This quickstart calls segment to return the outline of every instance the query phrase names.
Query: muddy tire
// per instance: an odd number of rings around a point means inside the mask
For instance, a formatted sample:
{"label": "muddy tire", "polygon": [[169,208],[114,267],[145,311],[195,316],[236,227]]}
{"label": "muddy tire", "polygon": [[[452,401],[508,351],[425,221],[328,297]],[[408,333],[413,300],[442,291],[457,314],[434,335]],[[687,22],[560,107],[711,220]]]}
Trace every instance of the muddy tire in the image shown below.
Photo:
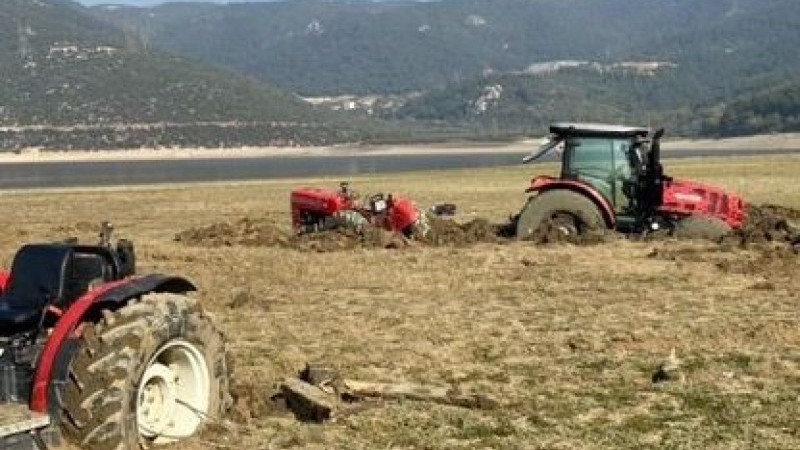
{"label": "muddy tire", "polygon": [[731,232],[732,230],[730,226],[721,220],[713,217],[693,216],[679,220],[675,226],[674,233],[676,237],[686,239],[706,239],[714,241],[718,241]]}
{"label": "muddy tire", "polygon": [[151,294],[114,312],[104,311],[103,319],[93,325],[87,326],[78,342],[78,349],[69,366],[68,375],[59,396],[62,429],[66,438],[86,450],[136,450],[153,445],[172,442],[194,434],[206,420],[218,418],[230,405],[228,371],[223,336],[191,298],[173,294]]}
{"label": "muddy tire", "polygon": [[425,240],[429,238],[431,230],[430,218],[428,216],[424,211],[420,216],[417,221],[405,228],[402,232],[403,236],[409,239],[418,240]]}
{"label": "muddy tire", "polygon": [[560,189],[545,192],[531,198],[525,206],[517,218],[516,225],[516,237],[521,240],[528,239],[544,226],[556,225],[566,235],[581,235],[589,232],[606,229],[606,224],[598,207],[588,197],[572,191]]}

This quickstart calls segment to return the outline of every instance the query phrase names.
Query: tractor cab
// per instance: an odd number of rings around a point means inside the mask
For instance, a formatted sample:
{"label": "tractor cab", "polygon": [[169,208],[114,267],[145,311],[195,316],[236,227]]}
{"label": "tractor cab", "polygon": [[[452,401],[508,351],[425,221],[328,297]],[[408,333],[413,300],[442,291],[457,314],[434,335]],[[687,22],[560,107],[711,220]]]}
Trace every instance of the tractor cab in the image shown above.
{"label": "tractor cab", "polygon": [[589,185],[603,196],[613,208],[616,214],[632,214],[641,193],[637,187],[648,172],[648,161],[652,144],[650,137],[652,131],[647,128],[594,124],[560,123],[550,127],[551,136],[546,144],[523,162],[530,162],[548,153],[559,146],[563,146],[562,164],[560,178],[564,180],[574,180]]}
{"label": "tractor cab", "polygon": [[665,228],[686,235],[721,236],[733,229],[741,228],[746,213],[743,199],[722,189],[689,180],[675,180],[665,175],[660,160],[660,141],[664,133],[663,128],[654,131],[649,128],[585,123],[557,123],[550,127],[551,136],[544,145],[522,160],[524,164],[534,161],[562,146],[561,171],[559,178],[544,176],[535,177],[526,192],[532,195],[518,217],[517,226],[517,238],[525,239],[542,226],[554,223],[567,234],[581,233],[591,229],[604,228],[629,233],[647,233]]}

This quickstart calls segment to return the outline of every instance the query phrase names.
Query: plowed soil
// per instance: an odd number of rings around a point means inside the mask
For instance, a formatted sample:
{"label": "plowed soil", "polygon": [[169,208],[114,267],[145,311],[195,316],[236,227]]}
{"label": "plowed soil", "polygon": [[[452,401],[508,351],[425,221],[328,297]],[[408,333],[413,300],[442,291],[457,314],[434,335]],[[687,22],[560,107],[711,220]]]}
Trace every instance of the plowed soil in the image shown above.
{"label": "plowed soil", "polygon": [[752,205],[748,207],[748,218],[743,228],[733,233],[733,237],[739,240],[742,245],[770,242],[792,244],[800,244],[800,210],[769,204],[762,205]]}
{"label": "plowed soil", "polygon": [[[366,226],[357,230],[345,228],[297,235],[285,230],[267,219],[256,219],[244,218],[232,223],[226,222],[215,223],[207,226],[190,228],[176,234],[174,240],[189,246],[210,247],[238,246],[291,248],[302,251],[328,252],[362,248],[400,249],[415,245],[463,247],[480,243],[506,243],[514,239],[515,225],[512,221],[504,223],[493,223],[484,218],[476,218],[464,223],[455,220],[430,217],[431,231],[426,237],[412,240],[377,227]],[[561,242],[586,245],[607,242],[614,239],[614,232],[596,232],[579,236],[566,236],[554,227],[546,226],[527,240],[541,244]]]}
{"label": "plowed soil", "polygon": [[196,227],[185,230],[177,234],[174,239],[179,242],[192,246],[216,247],[241,245],[242,246],[274,246],[287,245],[289,241],[289,236],[277,227],[275,223],[266,219],[256,219],[244,218],[234,222],[221,222],[202,227]]}
{"label": "plowed soil", "polygon": [[[411,246],[413,242],[400,236],[375,227],[364,227],[360,230],[342,229],[299,235],[293,234],[269,219],[261,218],[244,218],[234,222],[221,222],[201,227],[195,227],[182,231],[175,236],[176,241],[191,246],[215,247],[228,246],[252,246],[292,248],[297,250],[324,252],[365,248],[386,248],[399,249]],[[800,211],[782,206],[766,204],[748,207],[748,219],[743,227],[724,239],[722,243],[745,245],[770,242],[800,246]],[[431,231],[427,237],[419,240],[420,244],[434,246],[465,246],[480,243],[504,243],[514,238],[515,226],[513,220],[503,223],[494,223],[484,218],[476,218],[464,223],[453,220],[430,216]],[[541,244],[561,242],[583,245],[611,242],[619,237],[611,232],[595,232],[580,236],[566,236],[554,226],[545,226],[528,240]],[[86,224],[77,224],[73,229],[84,230]]]}

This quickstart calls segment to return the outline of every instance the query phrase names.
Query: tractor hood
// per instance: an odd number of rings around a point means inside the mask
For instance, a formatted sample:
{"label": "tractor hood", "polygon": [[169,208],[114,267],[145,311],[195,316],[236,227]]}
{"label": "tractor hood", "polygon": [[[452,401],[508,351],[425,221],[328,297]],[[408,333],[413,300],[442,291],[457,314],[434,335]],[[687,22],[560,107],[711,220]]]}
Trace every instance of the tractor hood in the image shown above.
{"label": "tractor hood", "polygon": [[747,215],[745,202],[743,198],[719,188],[687,180],[674,179],[664,182],[662,204],[659,209],[663,213],[679,216],[702,215],[715,217],[725,222],[734,229],[740,229]]}

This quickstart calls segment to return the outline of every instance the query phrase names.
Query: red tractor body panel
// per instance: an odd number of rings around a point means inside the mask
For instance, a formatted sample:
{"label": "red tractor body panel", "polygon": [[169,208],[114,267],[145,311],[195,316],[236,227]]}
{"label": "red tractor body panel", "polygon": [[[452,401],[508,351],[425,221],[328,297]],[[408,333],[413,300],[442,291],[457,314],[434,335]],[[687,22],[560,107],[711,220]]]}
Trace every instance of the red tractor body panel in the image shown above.
{"label": "red tractor body panel", "polygon": [[746,217],[746,208],[744,200],[740,197],[719,188],[687,180],[671,180],[664,183],[663,199],[662,204],[658,209],[661,213],[678,216],[687,216],[698,215],[715,217],[725,222],[733,229],[740,229]]}
{"label": "red tractor body panel", "polygon": [[616,217],[613,206],[604,196],[591,186],[586,183],[577,180],[563,179],[547,176],[539,176],[532,178],[530,186],[526,189],[525,193],[540,193],[556,189],[567,189],[584,195],[594,202],[600,211],[606,223],[609,228],[614,228],[616,221]]}
{"label": "red tractor body panel", "polygon": [[[355,213],[372,225],[391,231],[401,233],[405,231],[420,218],[421,214],[414,202],[408,198],[389,195],[385,197],[381,194],[372,198],[367,202],[361,202],[351,191],[336,190],[317,187],[302,187],[292,191],[290,195],[290,202],[293,228],[298,232],[302,232],[310,227],[324,223],[326,218],[345,215],[349,213]],[[382,203],[381,209],[376,209],[376,202]]]}
{"label": "red tractor body panel", "polygon": [[4,293],[10,281],[10,272],[6,271],[0,271],[0,294]]}
{"label": "red tractor body panel", "polygon": [[292,224],[294,228],[299,228],[302,224],[303,214],[310,213],[321,216],[330,216],[342,211],[354,208],[352,199],[344,196],[338,191],[316,187],[303,187],[292,191],[290,197],[292,220]]}
{"label": "red tractor body panel", "polygon": [[416,222],[420,218],[420,213],[412,200],[402,197],[392,198],[387,218],[387,222],[384,227],[390,230],[401,232]]}

